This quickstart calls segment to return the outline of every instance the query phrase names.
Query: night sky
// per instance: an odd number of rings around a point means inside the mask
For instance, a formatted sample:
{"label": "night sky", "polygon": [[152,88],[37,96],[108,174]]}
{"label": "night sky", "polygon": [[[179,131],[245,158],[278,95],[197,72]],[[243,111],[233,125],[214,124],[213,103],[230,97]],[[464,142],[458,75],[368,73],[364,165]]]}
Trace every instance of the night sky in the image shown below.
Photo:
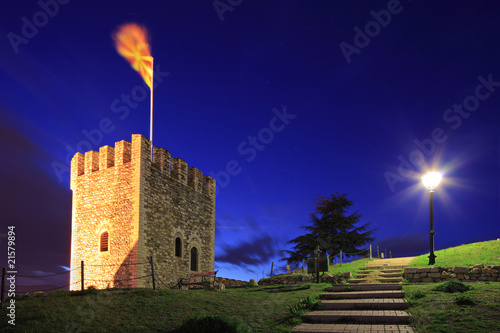
{"label": "night sky", "polygon": [[[69,161],[76,151],[95,150],[140,133],[149,138],[149,95],[139,74],[115,51],[111,35],[119,25],[132,21],[145,26],[149,32],[157,85],[154,91],[154,143],[217,179],[216,218],[216,268],[219,276],[245,280],[267,276],[272,262],[279,266],[287,241],[302,234],[316,197],[345,192],[366,223],[376,230],[372,244],[391,251],[393,256],[419,255],[429,252],[429,195],[419,179],[430,165],[442,171],[444,177],[434,196],[436,249],[500,238],[500,44],[500,3],[493,1],[293,1],[206,0],[202,1],[114,1],[43,0],[4,2],[1,15],[0,106],[1,267],[7,265],[6,226],[16,225],[16,264],[20,275],[44,275],[66,271],[70,259],[71,199]],[[18,285],[62,286],[69,282],[69,274],[52,277],[18,279]]]}

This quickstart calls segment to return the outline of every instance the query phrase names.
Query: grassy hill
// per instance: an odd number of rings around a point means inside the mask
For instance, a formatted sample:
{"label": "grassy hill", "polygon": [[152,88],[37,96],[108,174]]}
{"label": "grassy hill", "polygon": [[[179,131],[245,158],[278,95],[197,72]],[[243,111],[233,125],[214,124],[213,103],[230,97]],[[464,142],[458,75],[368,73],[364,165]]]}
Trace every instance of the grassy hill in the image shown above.
{"label": "grassy hill", "polygon": [[208,290],[162,290],[155,292],[149,289],[138,289],[119,291],[93,290],[78,292],[58,291],[45,296],[28,296],[18,297],[16,301],[16,326],[7,325],[7,308],[1,308],[0,331],[17,332],[166,332],[180,326],[184,319],[201,315],[216,314],[239,321],[253,332],[289,332],[298,322],[296,317],[289,314],[288,307],[297,305],[298,301],[309,296],[317,297],[328,284],[303,284],[305,285],[232,288],[224,291]]}
{"label": "grassy hill", "polygon": [[[435,290],[436,284],[405,285],[404,289],[410,304],[409,312],[414,316],[413,326],[421,333],[446,332],[500,332],[500,282],[477,282],[470,285],[471,290],[461,293],[445,293]],[[482,264],[486,266],[500,266],[500,241],[495,240],[462,245],[434,252],[437,256],[435,266],[444,267],[471,267],[476,264]],[[409,267],[429,267],[428,253],[411,261]]]}
{"label": "grassy hill", "polygon": [[[468,244],[459,246],[437,251],[435,252],[436,258],[436,262],[434,266],[445,267],[461,266],[464,267],[471,267],[476,264],[482,264],[486,266],[500,265],[500,241],[495,240],[489,241]],[[409,267],[427,267],[429,260],[427,254],[415,258],[410,264]]]}
{"label": "grassy hill", "polygon": [[[168,332],[180,327],[185,319],[203,315],[220,315],[238,322],[242,332],[289,332],[300,320],[300,311],[289,311],[289,307],[296,307],[300,300],[312,297],[313,301],[317,299],[327,284],[308,284],[301,285],[234,288],[223,291],[207,290],[161,290],[157,292],[145,289],[139,289],[115,291],[99,290],[87,290],[83,292],[57,291],[47,296],[25,296],[16,298],[16,326],[7,324],[8,309],[4,308],[0,309],[0,332]],[[414,316],[414,324],[420,333],[443,332],[500,332],[500,283],[477,282],[472,285],[473,289],[462,294],[449,294],[433,290],[435,284],[404,285],[404,289],[411,306],[409,310]],[[490,265],[499,264],[500,242],[493,241],[465,245],[437,252],[437,266],[469,266],[479,263]],[[340,266],[332,266],[329,273],[355,272],[369,260],[365,259]],[[427,267],[428,260],[425,255],[415,259],[410,265]],[[464,305],[456,300],[473,301]]]}

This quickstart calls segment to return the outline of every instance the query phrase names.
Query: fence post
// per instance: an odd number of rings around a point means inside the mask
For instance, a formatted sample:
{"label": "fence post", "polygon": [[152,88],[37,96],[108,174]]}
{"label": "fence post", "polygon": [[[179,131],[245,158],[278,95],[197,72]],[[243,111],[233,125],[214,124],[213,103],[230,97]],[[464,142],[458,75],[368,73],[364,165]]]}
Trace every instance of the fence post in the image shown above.
{"label": "fence post", "polygon": [[340,250],[340,267],[342,264],[342,250]]}
{"label": "fence post", "polygon": [[380,259],[380,256],[379,247],[377,244],[377,258]]}
{"label": "fence post", "polygon": [[389,251],[390,258],[392,258],[392,253],[393,252]]}
{"label": "fence post", "polygon": [[82,259],[81,264],[81,291],[85,290],[84,289],[84,262]]}
{"label": "fence post", "polygon": [[151,269],[152,278],[153,290],[156,291],[155,277],[154,270],[153,260],[153,256],[151,255],[150,259]]}
{"label": "fence post", "polygon": [[369,257],[371,261],[372,259],[372,246],[370,243],[369,249],[370,253],[370,257]]}
{"label": "fence post", "polygon": [[272,262],[271,270],[270,277],[273,277],[273,270],[274,262]]}
{"label": "fence post", "polygon": [[0,300],[0,308],[2,307],[4,302],[5,285],[6,271],[6,267],[2,268],[2,278],[1,283]]}
{"label": "fence post", "polygon": [[388,258],[387,255],[387,249],[385,249],[384,254],[384,258]]}
{"label": "fence post", "polygon": [[306,261],[303,257],[302,264],[302,274],[304,274],[304,270],[305,262]]}

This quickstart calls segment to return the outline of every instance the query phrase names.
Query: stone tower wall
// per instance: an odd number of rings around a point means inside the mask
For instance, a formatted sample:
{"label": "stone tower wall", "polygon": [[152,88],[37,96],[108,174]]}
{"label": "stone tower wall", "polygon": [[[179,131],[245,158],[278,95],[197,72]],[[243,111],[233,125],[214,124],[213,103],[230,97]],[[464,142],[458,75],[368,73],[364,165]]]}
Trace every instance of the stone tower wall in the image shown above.
{"label": "stone tower wall", "polygon": [[[70,280],[72,290],[81,288],[80,270],[72,270],[79,267],[83,259],[85,266],[85,287],[94,286],[98,288],[115,287],[115,280],[134,279],[137,275],[136,265],[137,261],[137,222],[133,218],[134,202],[137,198],[137,190],[131,182],[134,172],[137,166],[131,162],[132,151],[130,142],[122,141],[117,143],[114,147],[106,146],[100,148],[99,152],[93,151],[88,152],[83,155],[78,153],[73,157],[71,165],[71,188],[73,192],[72,223],[71,275]],[[100,252],[100,236],[105,231],[109,232],[109,252]],[[131,265],[125,267],[123,263]]]}
{"label": "stone tower wall", "polygon": [[[143,201],[141,215],[144,222],[139,238],[139,255],[144,259],[153,256],[155,265],[155,272],[163,282],[167,284],[177,281],[179,277],[187,277],[191,272],[191,249],[195,246],[198,252],[197,272],[205,272],[214,270],[215,207],[215,181],[194,167],[189,167],[187,163],[179,158],[171,158],[170,152],[160,147],[154,147],[152,164],[150,156],[150,144],[148,139],[138,135],[138,145],[140,140],[143,151],[143,174],[141,178],[141,197]],[[182,246],[180,256],[175,256],[175,238],[180,238]],[[150,266],[139,266],[139,276],[145,276],[151,273]],[[144,287],[150,287],[150,279],[144,279]]]}
{"label": "stone tower wall", "polygon": [[[151,287],[151,278],[140,278],[152,274],[148,259],[153,256],[156,273],[164,283],[175,282],[180,277],[187,277],[191,272],[191,248],[196,247],[199,253],[198,272],[214,270],[215,206],[215,181],[179,158],[171,158],[169,152],[159,147],[154,147],[153,164],[151,160],[150,141],[141,135],[132,135],[132,143],[124,141],[118,142],[115,147],[101,147],[99,152],[86,152],[85,157],[77,152],[72,161],[71,188],[73,192],[73,215],[71,268],[79,267],[81,259],[85,261],[85,287],[93,285],[99,288],[112,287]],[[101,253],[99,247],[99,238],[104,229],[109,230],[110,248],[108,253]],[[80,273],[77,269],[71,275],[72,289],[79,289]],[[178,236],[181,240],[182,246],[181,257],[175,256],[175,240]],[[110,285],[100,280],[114,280]]]}

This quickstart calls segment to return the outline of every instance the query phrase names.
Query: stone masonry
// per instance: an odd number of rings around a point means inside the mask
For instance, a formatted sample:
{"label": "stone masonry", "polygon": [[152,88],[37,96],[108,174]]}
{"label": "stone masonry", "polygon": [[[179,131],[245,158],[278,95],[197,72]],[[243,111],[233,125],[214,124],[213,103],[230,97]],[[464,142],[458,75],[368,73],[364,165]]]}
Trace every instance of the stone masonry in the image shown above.
{"label": "stone masonry", "polygon": [[149,287],[152,281],[149,260],[153,256],[155,275],[166,284],[176,282],[179,277],[187,277],[190,273],[214,271],[215,203],[215,181],[179,158],[171,158],[170,153],[162,147],[153,147],[153,161],[151,161],[151,142],[141,135],[132,135],[132,142],[122,141],[115,143],[115,147],[105,146],[96,151],[75,154],[71,163],[71,187],[73,194],[70,290],[76,290],[81,288],[81,261],[84,261],[84,287],[94,286],[99,289],[118,287]]}
{"label": "stone masonry", "polygon": [[500,266],[490,266],[485,268],[481,263],[472,268],[464,267],[436,267],[414,268],[404,268],[404,277],[410,282],[426,282],[428,283],[445,281],[452,279],[457,279],[464,282],[483,281],[496,281],[500,282]]}

